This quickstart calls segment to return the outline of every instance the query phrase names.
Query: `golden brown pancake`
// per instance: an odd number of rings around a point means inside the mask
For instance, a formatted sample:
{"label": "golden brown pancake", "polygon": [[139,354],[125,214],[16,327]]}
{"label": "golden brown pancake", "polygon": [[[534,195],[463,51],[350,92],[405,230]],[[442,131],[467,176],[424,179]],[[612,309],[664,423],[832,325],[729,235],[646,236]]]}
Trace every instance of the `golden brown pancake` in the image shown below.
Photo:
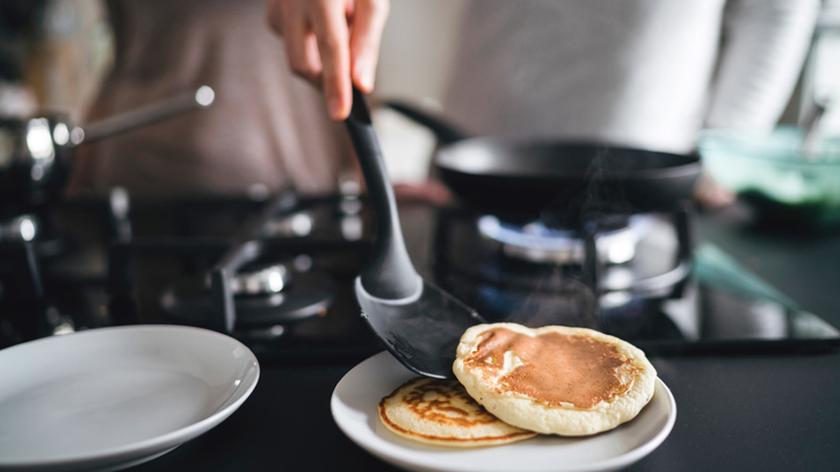
{"label": "golden brown pancake", "polygon": [[653,396],[656,373],[642,351],[619,339],[590,329],[553,326],[535,329],[508,323],[473,326],[464,333],[458,347],[453,370],[470,395],[490,412],[507,423],[537,432],[565,435],[588,435],[611,429],[635,417]]}
{"label": "golden brown pancake", "polygon": [[478,447],[504,444],[534,437],[535,433],[511,426],[494,417],[471,398],[457,381],[416,378],[402,385],[392,393],[381,400],[378,410],[381,422],[391,431],[401,436],[424,443],[454,447]]}

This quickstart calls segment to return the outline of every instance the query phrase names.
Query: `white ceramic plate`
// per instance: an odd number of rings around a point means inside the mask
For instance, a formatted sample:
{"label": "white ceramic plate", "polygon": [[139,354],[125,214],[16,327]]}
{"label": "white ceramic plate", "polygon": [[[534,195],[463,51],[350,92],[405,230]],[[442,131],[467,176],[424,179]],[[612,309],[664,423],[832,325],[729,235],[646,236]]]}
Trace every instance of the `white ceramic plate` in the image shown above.
{"label": "white ceramic plate", "polygon": [[606,471],[626,467],[652,452],[670,433],[676,417],[676,404],[670,391],[661,380],[657,380],[654,397],[636,419],[609,432],[585,438],[562,438],[554,436],[541,436],[504,446],[470,449],[461,449],[427,446],[404,439],[390,432],[379,421],[377,411],[378,402],[397,387],[415,376],[384,351],[364,361],[347,373],[337,385],[331,399],[332,414],[340,429],[353,441],[376,456],[399,467],[420,471],[480,472],[511,471],[535,472]]}
{"label": "white ceramic plate", "polygon": [[142,325],[99,329],[29,342],[0,351],[0,470],[33,471],[114,470],[138,464],[163,454],[216,426],[238,408],[253,391],[259,376],[259,366],[254,353],[233,338],[208,330],[178,326]]}

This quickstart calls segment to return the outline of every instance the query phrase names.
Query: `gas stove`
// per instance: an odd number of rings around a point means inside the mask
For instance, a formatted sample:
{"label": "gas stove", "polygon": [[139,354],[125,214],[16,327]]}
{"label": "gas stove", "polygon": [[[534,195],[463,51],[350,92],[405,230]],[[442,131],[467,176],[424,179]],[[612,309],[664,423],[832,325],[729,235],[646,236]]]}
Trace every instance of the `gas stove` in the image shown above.
{"label": "gas stove", "polygon": [[703,244],[696,252],[691,229],[691,209],[683,208],[668,214],[596,215],[587,220],[589,227],[566,227],[554,225],[549,217],[545,221],[509,222],[492,215],[475,214],[461,209],[439,210],[434,239],[434,269],[439,283],[491,321],[511,321],[534,327],[555,324],[590,327],[629,340],[649,352],[664,354],[829,349],[840,345],[840,332],[817,316],[800,309],[714,248]]}
{"label": "gas stove", "polygon": [[[201,326],[230,334],[248,344],[262,359],[301,362],[360,359],[382,349],[360,317],[351,287],[371,246],[371,215],[357,188],[345,188],[341,194],[315,197],[286,194],[263,198],[204,198],[150,201],[134,200],[118,189],[107,198],[71,200],[45,214],[8,221],[0,242],[0,346],[40,337],[102,326],[137,323],[169,323]],[[512,221],[459,208],[437,208],[424,203],[402,202],[400,208],[409,250],[419,271],[477,310],[487,321],[513,321],[529,325],[562,324],[592,327],[634,342],[648,351],[667,354],[769,350],[831,349],[840,344],[840,333],[817,316],[798,309],[795,303],[765,290],[743,290],[751,275],[708,262],[706,250],[697,250],[691,239],[691,214],[687,209],[670,214],[600,215],[583,227],[561,227],[549,220]]]}

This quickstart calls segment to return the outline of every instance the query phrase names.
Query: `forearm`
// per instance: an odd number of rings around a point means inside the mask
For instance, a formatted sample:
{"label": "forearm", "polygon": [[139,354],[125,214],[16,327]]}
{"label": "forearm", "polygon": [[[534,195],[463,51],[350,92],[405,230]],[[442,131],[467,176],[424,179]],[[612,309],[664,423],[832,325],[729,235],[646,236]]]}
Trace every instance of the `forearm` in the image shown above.
{"label": "forearm", "polygon": [[727,8],[725,43],[720,57],[718,73],[712,90],[706,126],[715,127],[763,129],[772,128],[783,111],[796,82],[808,49],[819,6],[819,0],[732,0]]}

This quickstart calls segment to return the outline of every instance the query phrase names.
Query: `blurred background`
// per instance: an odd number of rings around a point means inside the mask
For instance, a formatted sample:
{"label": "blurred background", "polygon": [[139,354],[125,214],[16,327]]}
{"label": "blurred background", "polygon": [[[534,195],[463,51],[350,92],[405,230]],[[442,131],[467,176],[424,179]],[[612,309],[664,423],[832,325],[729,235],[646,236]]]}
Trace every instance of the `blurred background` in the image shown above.
{"label": "blurred background", "polygon": [[[707,170],[698,192],[712,206],[732,202],[732,194],[757,188],[775,200],[839,199],[840,195],[801,175],[779,175],[778,162],[802,153],[805,128],[818,128],[824,158],[831,158],[840,124],[840,79],[840,0],[761,3],[747,0],[695,2],[679,11],[661,2],[638,0],[621,7],[532,0],[515,9],[492,1],[401,0],[392,4],[382,44],[375,98],[402,101],[439,115],[469,134],[533,136],[592,140],[681,153],[699,149],[704,155]],[[213,110],[159,124],[78,149],[67,183],[68,194],[101,193],[116,185],[139,195],[256,193],[291,188],[304,193],[328,193],[354,171],[342,133],[322,115],[319,94],[285,70],[282,41],[268,31],[262,2],[180,2],[177,7],[163,2],[88,0],[9,0],[0,7],[0,115],[24,117],[48,111],[59,112],[74,124],[91,122],[159,100],[204,83],[214,86],[219,99]],[[385,106],[375,116],[390,171],[395,182],[421,184],[429,179],[430,160],[439,142],[431,131]],[[738,156],[778,155],[763,182],[739,175]],[[737,135],[701,135],[700,129],[748,131]],[[766,140],[776,124],[794,127]]]}
{"label": "blurred background", "polygon": [[[106,1],[100,0],[8,0],[0,8],[0,115],[28,115],[40,110],[63,111],[75,122],[83,122],[91,112],[91,107],[104,79],[114,62],[115,39]],[[382,45],[377,92],[380,97],[405,98],[435,109],[441,109],[459,38],[459,29],[468,3],[464,0],[402,0],[393,2]],[[840,1],[824,0],[806,63],[798,77],[797,86],[779,121],[786,123],[797,123],[807,111],[807,101],[800,100],[802,96],[817,96],[826,102],[840,95],[840,25]],[[424,179],[434,142],[430,133],[391,112],[382,112],[378,118],[392,172],[397,180],[415,181]],[[835,106],[824,118],[825,129],[840,130],[840,113]]]}

